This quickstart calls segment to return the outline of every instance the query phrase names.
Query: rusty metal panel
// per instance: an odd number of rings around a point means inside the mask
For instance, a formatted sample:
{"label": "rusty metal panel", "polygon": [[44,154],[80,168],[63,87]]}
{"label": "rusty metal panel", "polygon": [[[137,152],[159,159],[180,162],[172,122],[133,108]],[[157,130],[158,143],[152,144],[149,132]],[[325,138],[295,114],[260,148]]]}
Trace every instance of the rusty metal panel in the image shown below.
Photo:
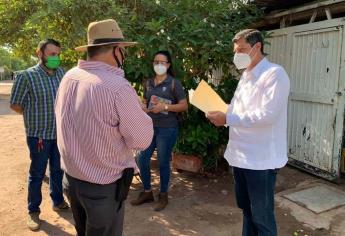
{"label": "rusty metal panel", "polygon": [[332,167],[334,132],[334,126],[336,111],[334,103],[339,81],[339,75],[340,55],[342,32],[340,27],[329,28],[293,34],[292,42],[291,67],[290,75],[291,83],[291,94],[290,99],[288,125],[289,129],[288,136],[290,157],[325,171],[332,172]]}
{"label": "rusty metal panel", "polygon": [[276,34],[269,38],[267,40],[268,44],[266,45],[265,46],[265,52],[268,54],[267,57],[269,60],[277,64],[283,65],[286,70],[288,70],[289,66],[290,56],[289,58],[289,53],[286,53],[289,51],[288,36],[287,34]]}
{"label": "rusty metal panel", "polygon": [[338,86],[338,78],[340,58],[341,40],[341,28],[333,28],[301,33],[297,33],[293,35],[292,60],[291,76],[293,77],[292,90],[293,92],[298,93],[307,94],[311,96],[320,95],[325,95],[333,98]]}
{"label": "rusty metal panel", "polygon": [[320,104],[316,103],[292,100],[289,105],[288,126],[289,154],[291,158],[295,159],[307,164],[328,172],[332,172],[332,156],[334,135],[333,122],[334,122],[333,107],[327,104]]}
{"label": "rusty metal panel", "polygon": [[336,138],[343,131],[335,130],[343,121],[344,114],[343,99],[341,91],[342,77],[340,73],[342,66],[341,59],[341,55],[343,51],[342,46],[344,39],[343,25],[339,25],[334,27],[321,27],[327,25],[326,21],[322,26],[310,25],[305,27],[301,26],[272,31],[273,38],[268,39],[270,44],[266,48],[269,54],[268,58],[275,63],[283,65],[289,75],[291,84],[291,91],[289,100],[288,115],[288,146],[290,163],[322,177],[331,178],[339,175],[339,159],[338,150],[341,146]]}

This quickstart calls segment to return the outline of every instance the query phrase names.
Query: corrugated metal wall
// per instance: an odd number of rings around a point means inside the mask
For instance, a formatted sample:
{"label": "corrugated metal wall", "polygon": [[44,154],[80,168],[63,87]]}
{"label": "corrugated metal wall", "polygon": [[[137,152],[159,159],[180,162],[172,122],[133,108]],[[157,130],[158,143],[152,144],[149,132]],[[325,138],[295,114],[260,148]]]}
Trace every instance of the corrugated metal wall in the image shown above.
{"label": "corrugated metal wall", "polygon": [[288,120],[288,135],[289,155],[290,159],[326,172],[333,173],[338,171],[334,165],[334,154],[335,120],[337,115],[338,99],[337,93],[339,84],[340,63],[343,37],[342,26],[302,31],[303,27],[296,27],[296,30],[293,29],[272,31],[273,35],[269,40],[270,45],[267,46],[268,57],[271,61],[284,66],[290,77],[291,85],[291,91],[289,103]]}

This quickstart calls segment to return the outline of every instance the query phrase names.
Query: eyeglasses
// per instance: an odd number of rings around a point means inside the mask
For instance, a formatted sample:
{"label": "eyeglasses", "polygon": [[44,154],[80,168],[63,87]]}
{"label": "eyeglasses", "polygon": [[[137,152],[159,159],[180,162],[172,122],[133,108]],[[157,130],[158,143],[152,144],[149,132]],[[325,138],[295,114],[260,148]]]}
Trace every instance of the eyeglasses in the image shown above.
{"label": "eyeglasses", "polygon": [[169,63],[168,61],[153,61],[153,64],[156,65],[160,64],[165,65]]}

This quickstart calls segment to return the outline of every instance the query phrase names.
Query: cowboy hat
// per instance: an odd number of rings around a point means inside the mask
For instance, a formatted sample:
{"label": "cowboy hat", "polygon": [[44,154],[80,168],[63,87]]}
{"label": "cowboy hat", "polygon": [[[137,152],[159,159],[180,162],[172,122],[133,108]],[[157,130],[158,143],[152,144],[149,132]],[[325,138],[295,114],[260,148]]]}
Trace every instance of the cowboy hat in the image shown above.
{"label": "cowboy hat", "polygon": [[76,51],[86,51],[88,47],[97,46],[108,45],[115,44],[123,46],[131,46],[137,44],[137,42],[131,42],[125,41],[121,30],[118,25],[116,21],[112,19],[108,19],[108,20],[99,21],[90,23],[88,27],[87,37],[88,39],[88,44],[86,45],[80,46],[75,48]]}

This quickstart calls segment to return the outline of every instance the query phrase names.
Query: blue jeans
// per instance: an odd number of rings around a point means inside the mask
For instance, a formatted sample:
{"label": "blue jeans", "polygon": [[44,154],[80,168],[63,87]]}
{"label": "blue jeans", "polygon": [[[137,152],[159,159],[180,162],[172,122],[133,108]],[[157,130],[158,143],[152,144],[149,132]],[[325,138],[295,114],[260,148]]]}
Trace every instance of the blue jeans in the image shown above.
{"label": "blue jeans", "polygon": [[169,181],[170,177],[170,163],[172,150],[174,146],[177,139],[178,133],[178,127],[165,128],[155,127],[154,130],[154,134],[152,142],[148,148],[140,153],[138,161],[141,177],[145,190],[151,190],[151,176],[150,163],[152,155],[155,149],[157,149],[157,156],[159,164],[160,178],[160,191],[165,194],[168,190]]}
{"label": "blue jeans", "polygon": [[236,197],[238,207],[242,209],[243,213],[243,227],[242,236],[277,236],[277,230],[274,209],[274,192],[277,170],[269,169],[271,170],[252,170],[233,167]]}
{"label": "blue jeans", "polygon": [[49,159],[50,181],[50,195],[53,202],[54,206],[56,206],[60,204],[64,201],[62,187],[62,182],[63,172],[60,167],[60,155],[58,149],[56,140],[49,140],[43,138],[41,148],[39,144],[39,139],[34,137],[27,137],[27,143],[29,148],[31,161],[29,173],[28,184],[28,207],[29,213],[40,212],[40,208],[39,207],[42,201],[42,196],[41,189],[43,178],[44,178],[47,166]]}

